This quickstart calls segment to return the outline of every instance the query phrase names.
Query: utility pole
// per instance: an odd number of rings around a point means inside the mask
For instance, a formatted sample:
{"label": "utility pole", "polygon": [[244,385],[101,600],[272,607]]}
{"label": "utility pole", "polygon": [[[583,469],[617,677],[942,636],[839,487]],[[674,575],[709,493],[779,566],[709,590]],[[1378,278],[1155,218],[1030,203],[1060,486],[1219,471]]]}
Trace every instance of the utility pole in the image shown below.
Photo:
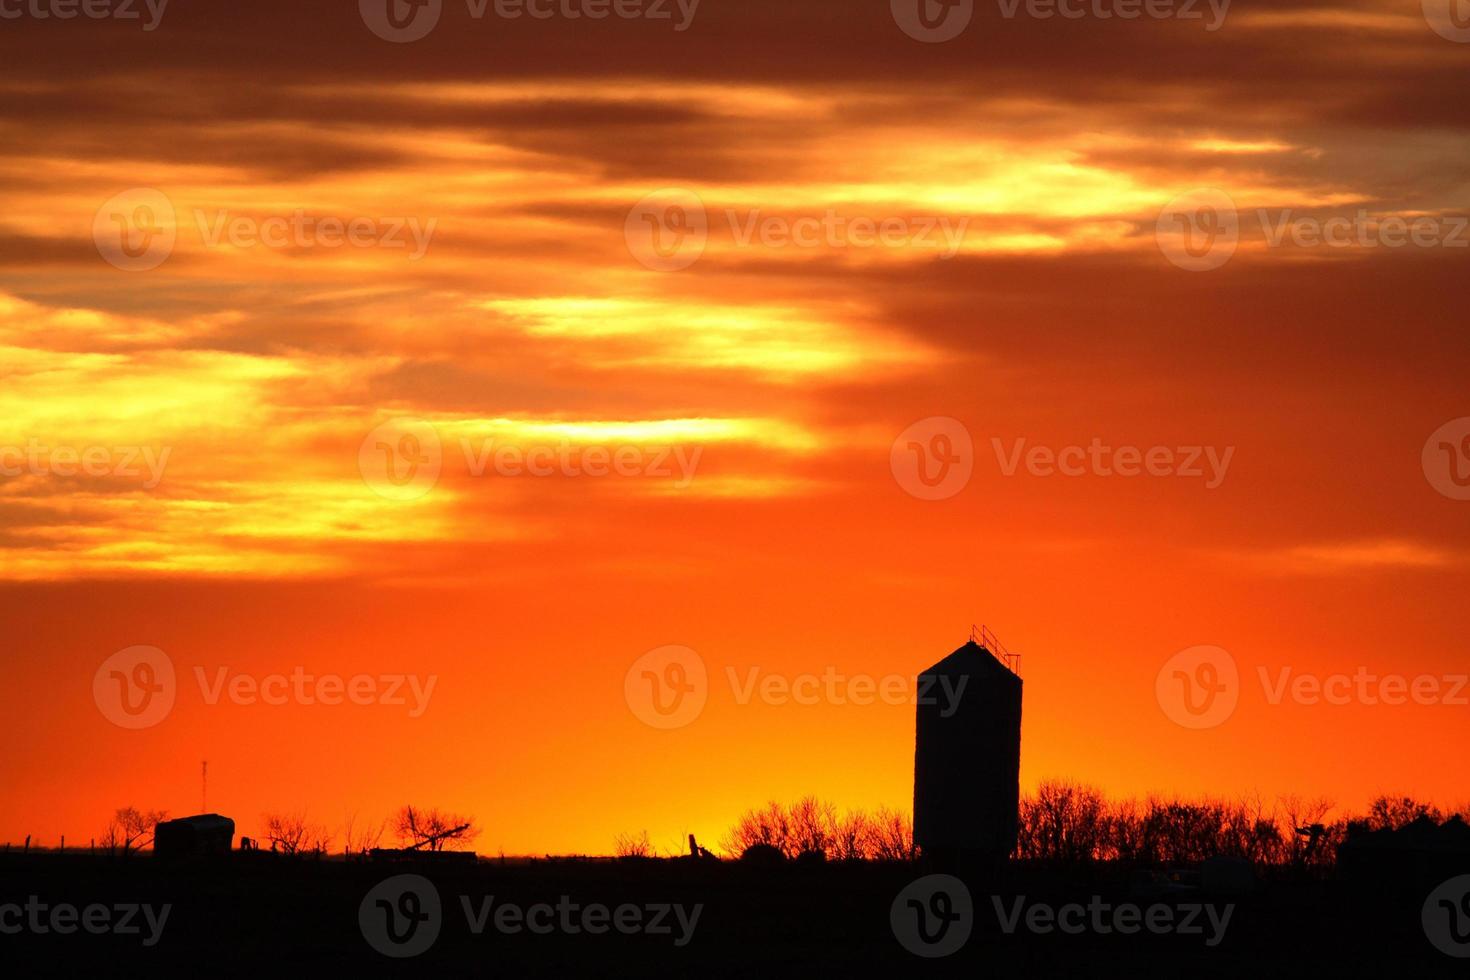
{"label": "utility pole", "polygon": [[207,770],[208,764],[207,760],[203,760],[201,766],[201,814],[208,813],[207,802]]}

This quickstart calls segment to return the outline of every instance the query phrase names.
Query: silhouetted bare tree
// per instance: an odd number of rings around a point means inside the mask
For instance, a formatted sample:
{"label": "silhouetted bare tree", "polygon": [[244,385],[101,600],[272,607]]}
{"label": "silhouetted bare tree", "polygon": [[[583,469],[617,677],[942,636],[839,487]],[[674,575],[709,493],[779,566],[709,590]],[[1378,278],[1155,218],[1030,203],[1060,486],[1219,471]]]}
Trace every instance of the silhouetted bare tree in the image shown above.
{"label": "silhouetted bare tree", "polygon": [[637,834],[620,834],[616,836],[614,844],[614,856],[625,858],[651,858],[655,854],[647,829]]}
{"label": "silhouetted bare tree", "polygon": [[741,816],[722,841],[721,846],[728,854],[738,857],[753,845],[765,845],[774,848],[786,857],[794,857],[797,852],[794,845],[790,816],[785,807],[774,801],[762,809],[753,809]]}
{"label": "silhouetted bare tree", "polygon": [[387,829],[387,820],[359,824],[356,812],[345,820],[343,831],[344,849],[346,854],[361,854],[380,846],[382,838]]}
{"label": "silhouetted bare tree", "polygon": [[330,835],[323,826],[309,821],[304,811],[290,814],[276,813],[265,813],[262,818],[265,825],[265,839],[270,842],[272,850],[288,855],[311,853],[323,854],[330,846]]}
{"label": "silhouetted bare tree", "polygon": [[1047,781],[1039,785],[1036,795],[1021,800],[1017,852],[1021,857],[1072,863],[1088,861],[1099,858],[1105,845],[1108,826],[1102,794],[1095,789],[1060,781]]}
{"label": "silhouetted bare tree", "polygon": [[395,827],[400,839],[409,845],[433,851],[445,850],[448,845],[465,845],[478,836],[480,829],[474,826],[472,817],[442,811],[437,808],[418,808],[406,804],[396,816]]}
{"label": "silhouetted bare tree", "polygon": [[1427,817],[1436,822],[1442,822],[1445,817],[1436,807],[1413,799],[1407,796],[1380,796],[1372,802],[1367,820],[1370,829],[1375,830],[1387,829],[1396,830],[1422,817]]}
{"label": "silhouetted bare tree", "polygon": [[883,861],[913,861],[917,855],[913,834],[912,816],[885,807],[876,811],[869,820],[867,854],[871,859]]}
{"label": "silhouetted bare tree", "polygon": [[872,822],[870,817],[861,811],[853,811],[839,817],[833,809],[829,830],[829,857],[835,860],[844,861],[863,860],[869,856],[872,836]]}
{"label": "silhouetted bare tree", "polygon": [[1318,869],[1329,867],[1334,858],[1337,846],[1346,835],[1346,820],[1329,826],[1325,821],[1334,806],[1333,801],[1324,797],[1310,798],[1291,795],[1279,798],[1284,824],[1283,833],[1287,841],[1281,859],[1283,863]]}
{"label": "silhouetted bare tree", "polygon": [[832,832],[837,821],[836,806],[808,795],[797,801],[789,810],[789,821],[791,829],[791,846],[798,856],[802,854],[828,856],[833,844]]}
{"label": "silhouetted bare tree", "polygon": [[100,839],[105,849],[112,853],[119,853],[125,856],[133,851],[145,848],[153,842],[157,824],[168,820],[168,812],[160,810],[142,811],[130,806],[115,811]]}

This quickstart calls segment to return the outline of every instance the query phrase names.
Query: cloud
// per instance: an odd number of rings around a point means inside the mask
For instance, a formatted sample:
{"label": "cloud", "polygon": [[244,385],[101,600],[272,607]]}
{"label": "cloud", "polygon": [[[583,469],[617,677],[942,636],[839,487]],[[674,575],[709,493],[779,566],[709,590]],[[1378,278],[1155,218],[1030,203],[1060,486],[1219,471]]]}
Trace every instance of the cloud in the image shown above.
{"label": "cloud", "polygon": [[1466,556],[1458,551],[1409,540],[1391,539],[1296,545],[1279,549],[1232,553],[1233,558],[1270,572],[1295,575],[1347,575],[1409,570],[1443,569],[1464,564]]}

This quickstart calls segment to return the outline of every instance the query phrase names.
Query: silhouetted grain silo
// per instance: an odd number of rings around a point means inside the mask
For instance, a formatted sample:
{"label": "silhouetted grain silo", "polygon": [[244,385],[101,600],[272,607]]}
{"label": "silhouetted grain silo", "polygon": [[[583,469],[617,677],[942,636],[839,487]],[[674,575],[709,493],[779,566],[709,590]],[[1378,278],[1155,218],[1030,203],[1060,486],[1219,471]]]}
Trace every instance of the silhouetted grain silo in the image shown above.
{"label": "silhouetted grain silo", "polygon": [[919,676],[919,703],[917,707],[914,798],[914,838],[921,851],[932,857],[972,857],[996,860],[1006,858],[1015,847],[1018,816],[1022,682],[1016,671],[1017,661],[983,628],[974,633],[971,640]]}

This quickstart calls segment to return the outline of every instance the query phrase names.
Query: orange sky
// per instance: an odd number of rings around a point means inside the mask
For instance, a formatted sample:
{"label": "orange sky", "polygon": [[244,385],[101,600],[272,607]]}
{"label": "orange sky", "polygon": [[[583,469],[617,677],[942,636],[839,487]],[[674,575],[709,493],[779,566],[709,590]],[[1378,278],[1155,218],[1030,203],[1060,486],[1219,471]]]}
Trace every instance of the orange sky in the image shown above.
{"label": "orange sky", "polygon": [[[932,45],[906,37],[885,3],[704,2],[685,31],[656,20],[474,19],[453,1],[428,37],[400,45],[373,36],[351,4],[181,2],[151,32],[123,21],[6,20],[0,30],[0,471],[0,622],[5,623],[0,839],[87,840],[118,805],[196,810],[200,759],[210,760],[210,805],[255,834],[264,810],[302,810],[333,830],[416,801],[478,816],[481,853],[607,852],[616,833],[645,829],[667,849],[692,831],[711,844],[745,807],[813,792],[853,808],[910,802],[912,705],[741,701],[748,677],[910,678],[986,622],[1025,659],[1024,783],[1069,776],[1113,793],[1322,794],[1351,809],[1388,790],[1461,804],[1470,794],[1456,751],[1470,736],[1462,606],[1470,571],[1470,507],[1422,457],[1432,433],[1470,414],[1463,304],[1470,206],[1470,115],[1462,95],[1470,47],[1435,33],[1416,2],[1238,4],[1218,32],[1187,21],[1007,18],[984,2],[962,35]],[[434,685],[426,706],[211,703],[196,679],[408,675]],[[1005,472],[1019,439],[1029,447],[1207,447],[1226,463],[1218,477]],[[129,731],[99,711],[93,677],[112,654],[143,644],[164,650],[177,671],[175,706],[156,726]],[[1224,647],[1239,667],[1238,707],[1216,728],[1175,725],[1155,696],[1155,678],[1178,651]],[[629,667],[666,644],[695,650],[710,678],[703,713],[674,731],[645,725],[624,698]],[[1268,684],[1291,674],[1441,677],[1447,697],[1425,705],[1272,703]],[[1208,187],[1238,209],[1238,245],[1219,268],[1195,272],[1171,262],[1170,202]],[[915,497],[900,432],[937,416],[964,426],[970,482],[941,501]],[[1430,221],[1435,244],[1318,246],[1272,236],[1287,212],[1293,220]],[[639,232],[670,200],[703,214],[703,251],[662,257]],[[119,251],[113,216],[149,221],[173,247],[149,270]],[[496,472],[494,449],[567,455],[580,475]],[[379,443],[438,467],[432,486],[383,480]],[[360,243],[333,245],[321,219],[358,224]]]}

